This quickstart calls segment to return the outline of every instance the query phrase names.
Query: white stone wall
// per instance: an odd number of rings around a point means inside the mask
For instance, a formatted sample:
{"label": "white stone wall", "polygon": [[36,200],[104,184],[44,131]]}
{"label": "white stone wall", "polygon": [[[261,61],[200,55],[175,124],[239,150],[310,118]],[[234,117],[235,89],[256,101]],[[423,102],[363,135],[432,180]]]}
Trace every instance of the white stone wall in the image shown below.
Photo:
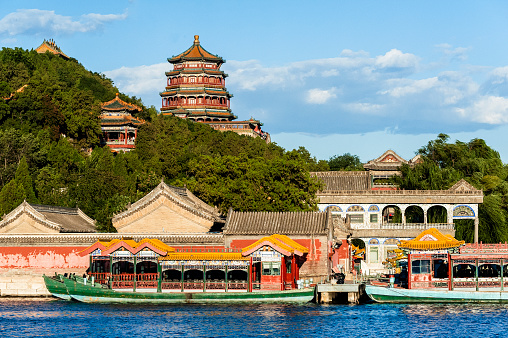
{"label": "white stone wall", "polygon": [[[43,274],[49,275],[49,274],[53,275],[55,271],[32,270],[34,271],[17,269],[8,269],[0,271],[0,297],[51,297],[51,295],[46,288],[43,277]],[[65,271],[79,274],[83,274],[82,270]]]}

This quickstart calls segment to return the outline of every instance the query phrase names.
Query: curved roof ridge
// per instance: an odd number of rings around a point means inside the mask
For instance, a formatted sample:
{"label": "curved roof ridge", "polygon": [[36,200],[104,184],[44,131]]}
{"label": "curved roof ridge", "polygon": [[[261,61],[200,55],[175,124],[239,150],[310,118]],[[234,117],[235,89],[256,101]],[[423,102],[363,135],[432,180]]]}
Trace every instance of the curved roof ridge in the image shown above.
{"label": "curved roof ridge", "polygon": [[199,35],[194,35],[194,42],[192,46],[183,52],[175,56],[168,58],[168,62],[173,63],[177,63],[186,60],[206,60],[215,62],[220,65],[226,61],[220,57],[209,52],[200,45],[199,39]]}
{"label": "curved roof ridge", "polygon": [[20,205],[8,214],[3,217],[2,221],[0,221],[0,228],[4,227],[11,223],[20,217],[25,212],[33,218],[41,223],[41,224],[50,229],[61,231],[62,227],[57,223],[48,220],[46,216],[35,209],[34,207],[24,200]]}

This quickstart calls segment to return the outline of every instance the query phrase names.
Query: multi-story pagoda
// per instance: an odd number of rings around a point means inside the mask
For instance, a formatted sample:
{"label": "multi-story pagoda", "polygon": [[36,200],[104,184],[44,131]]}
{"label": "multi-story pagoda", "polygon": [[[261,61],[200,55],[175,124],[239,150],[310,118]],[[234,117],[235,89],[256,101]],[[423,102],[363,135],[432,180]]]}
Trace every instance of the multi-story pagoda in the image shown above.
{"label": "multi-story pagoda", "polygon": [[61,51],[61,50],[52,39],[48,40],[44,39],[43,43],[38,47],[34,50],[38,53],[44,53],[49,52],[53,54],[58,55],[67,60],[69,57]]}
{"label": "multi-story pagoda", "polygon": [[235,121],[237,117],[232,112],[230,108],[230,100],[232,96],[225,87],[225,79],[228,75],[219,69],[226,60],[207,51],[200,45],[199,36],[195,35],[193,45],[181,54],[168,58],[168,62],[174,65],[172,71],[166,72],[167,84],[165,91],[161,92],[162,101],[161,114],[166,115],[171,115],[207,124],[215,129],[223,131],[233,131],[239,134],[265,138],[269,143],[269,134],[261,130],[262,122],[252,119],[245,121]]}
{"label": "multi-story pagoda", "polygon": [[137,135],[137,131],[138,127],[146,122],[141,119],[137,118],[132,115],[141,111],[142,109],[136,105],[127,103],[119,98],[119,94],[117,93],[114,99],[102,104],[101,109],[101,128],[103,133],[102,138],[103,145],[107,145],[114,151],[129,151],[135,147],[135,142]]}

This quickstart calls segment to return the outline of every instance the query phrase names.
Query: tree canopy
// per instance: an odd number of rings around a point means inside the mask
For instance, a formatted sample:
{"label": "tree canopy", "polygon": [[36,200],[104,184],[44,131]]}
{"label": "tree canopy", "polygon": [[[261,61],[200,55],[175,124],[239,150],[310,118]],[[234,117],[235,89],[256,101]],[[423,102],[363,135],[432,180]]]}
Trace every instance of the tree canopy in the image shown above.
{"label": "tree canopy", "polygon": [[[422,162],[411,168],[406,164],[401,167],[401,175],[393,178],[395,182],[401,189],[412,190],[418,189],[425,190],[444,190],[449,188],[459,180],[464,179],[478,189],[484,190],[484,201],[479,207],[479,240],[488,243],[503,242],[508,240],[508,226],[507,222],[508,202],[508,167],[502,163],[498,152],[489,147],[483,139],[474,139],[467,143],[459,141],[449,143],[449,136],[445,134],[439,134],[435,140],[429,141],[427,145],[419,149],[418,153],[422,156]],[[473,242],[474,231],[472,222],[456,221],[456,238]]]}

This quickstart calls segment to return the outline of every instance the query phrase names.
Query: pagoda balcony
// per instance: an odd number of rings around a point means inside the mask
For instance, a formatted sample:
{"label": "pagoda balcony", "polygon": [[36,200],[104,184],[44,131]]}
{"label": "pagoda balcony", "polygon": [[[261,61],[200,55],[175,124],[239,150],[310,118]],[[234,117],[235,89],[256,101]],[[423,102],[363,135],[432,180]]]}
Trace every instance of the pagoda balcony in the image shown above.
{"label": "pagoda balcony", "polygon": [[198,103],[194,104],[170,104],[162,107],[161,110],[166,110],[171,108],[175,109],[178,108],[182,108],[187,109],[187,108],[191,109],[202,108],[207,108],[212,109],[221,108],[230,109],[229,105],[225,104],[209,104]]}
{"label": "pagoda balcony", "polygon": [[125,144],[129,145],[133,145],[135,144],[135,140],[126,140],[128,141],[122,140],[108,140],[107,139],[106,144],[111,145],[121,145]]}

